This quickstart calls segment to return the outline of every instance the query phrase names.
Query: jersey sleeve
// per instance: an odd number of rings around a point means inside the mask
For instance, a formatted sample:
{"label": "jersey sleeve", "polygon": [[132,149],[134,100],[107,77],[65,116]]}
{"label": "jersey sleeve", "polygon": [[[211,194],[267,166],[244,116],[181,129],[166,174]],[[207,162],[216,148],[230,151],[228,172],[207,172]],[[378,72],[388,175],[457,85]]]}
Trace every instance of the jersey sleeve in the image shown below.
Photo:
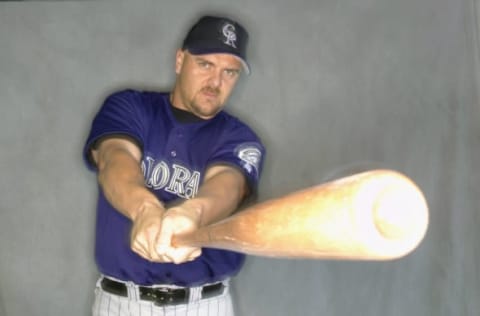
{"label": "jersey sleeve", "polygon": [[231,165],[237,168],[243,173],[246,178],[251,194],[256,195],[258,185],[263,166],[265,152],[265,148],[258,136],[247,126],[240,122],[238,122],[234,127],[223,134],[221,138],[221,145],[217,147],[209,161],[209,165],[220,164],[226,164]]}
{"label": "jersey sleeve", "polygon": [[99,140],[111,137],[119,137],[126,138],[133,141],[142,149],[144,141],[145,132],[144,127],[148,116],[142,102],[142,96],[140,92],[131,90],[125,90],[113,94],[106,98],[99,111],[94,118],[91,127],[90,132],[86,141],[83,152],[83,158],[89,169],[95,170],[96,166],[91,158],[91,150],[98,144]]}

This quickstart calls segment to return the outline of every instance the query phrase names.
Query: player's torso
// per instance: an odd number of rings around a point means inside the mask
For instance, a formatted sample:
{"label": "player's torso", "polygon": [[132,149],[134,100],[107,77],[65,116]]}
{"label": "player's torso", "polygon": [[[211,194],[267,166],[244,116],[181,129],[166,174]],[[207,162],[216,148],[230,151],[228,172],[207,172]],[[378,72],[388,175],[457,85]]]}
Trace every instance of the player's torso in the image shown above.
{"label": "player's torso", "polygon": [[212,155],[221,144],[221,134],[224,127],[221,120],[190,122],[192,123],[181,123],[176,119],[166,96],[162,94],[157,94],[147,99],[152,111],[145,134],[142,163],[146,186],[156,193],[164,200],[170,201],[178,197],[183,198],[191,198],[196,194]]}

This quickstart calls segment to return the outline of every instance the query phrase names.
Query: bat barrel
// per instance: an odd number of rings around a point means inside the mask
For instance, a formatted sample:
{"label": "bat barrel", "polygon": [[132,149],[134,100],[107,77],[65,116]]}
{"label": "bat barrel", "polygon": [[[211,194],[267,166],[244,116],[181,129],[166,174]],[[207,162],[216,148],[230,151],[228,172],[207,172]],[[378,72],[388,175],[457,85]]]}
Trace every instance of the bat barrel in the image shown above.
{"label": "bat barrel", "polygon": [[174,244],[224,249],[262,256],[313,259],[372,260],[387,260],[402,257],[414,250],[424,237],[428,226],[428,209],[426,201],[420,189],[406,175],[390,170],[373,170],[340,179],[292,193],[283,197],[257,204],[225,220],[207,227],[203,227],[189,235],[175,236]]}
{"label": "bat barrel", "polygon": [[423,194],[413,181],[402,174],[388,170],[377,170],[358,175],[357,184],[357,192],[350,208],[350,212],[355,216],[355,225],[358,229],[357,238],[366,256],[370,256],[374,259],[392,259],[402,257],[414,250],[423,239],[428,227],[428,206]]}

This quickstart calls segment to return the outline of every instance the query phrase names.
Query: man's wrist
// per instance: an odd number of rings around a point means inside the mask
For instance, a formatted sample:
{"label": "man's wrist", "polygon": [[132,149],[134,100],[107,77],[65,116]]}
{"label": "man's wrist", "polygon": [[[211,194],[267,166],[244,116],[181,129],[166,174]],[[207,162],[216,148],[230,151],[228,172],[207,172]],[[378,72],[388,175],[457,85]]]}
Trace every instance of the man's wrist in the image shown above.
{"label": "man's wrist", "polygon": [[185,201],[181,204],[176,207],[171,208],[173,209],[178,213],[188,217],[195,221],[199,226],[200,226],[202,218],[203,209],[202,205],[195,200],[191,199],[192,200],[187,200]]}
{"label": "man's wrist", "polygon": [[133,222],[139,216],[148,211],[154,211],[162,213],[161,216],[165,210],[164,204],[160,201],[156,200],[152,201],[153,200],[144,200],[146,201],[142,201],[138,207],[134,208],[134,211],[130,213],[130,216]]}

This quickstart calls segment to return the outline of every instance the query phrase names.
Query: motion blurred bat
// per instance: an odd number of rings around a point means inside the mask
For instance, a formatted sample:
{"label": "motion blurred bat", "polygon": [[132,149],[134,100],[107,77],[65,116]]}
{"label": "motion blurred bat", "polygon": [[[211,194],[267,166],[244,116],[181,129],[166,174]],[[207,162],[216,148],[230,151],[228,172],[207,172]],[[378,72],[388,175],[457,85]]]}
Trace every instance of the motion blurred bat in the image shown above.
{"label": "motion blurred bat", "polygon": [[413,181],[401,173],[391,170],[371,170],[291,193],[282,197],[262,202],[245,209],[226,219],[188,234],[174,236],[172,243],[176,246],[180,245],[224,249],[252,255],[285,258],[360,260],[387,260],[399,258],[406,255],[415,249],[423,239],[428,227],[428,207],[423,194]]}

